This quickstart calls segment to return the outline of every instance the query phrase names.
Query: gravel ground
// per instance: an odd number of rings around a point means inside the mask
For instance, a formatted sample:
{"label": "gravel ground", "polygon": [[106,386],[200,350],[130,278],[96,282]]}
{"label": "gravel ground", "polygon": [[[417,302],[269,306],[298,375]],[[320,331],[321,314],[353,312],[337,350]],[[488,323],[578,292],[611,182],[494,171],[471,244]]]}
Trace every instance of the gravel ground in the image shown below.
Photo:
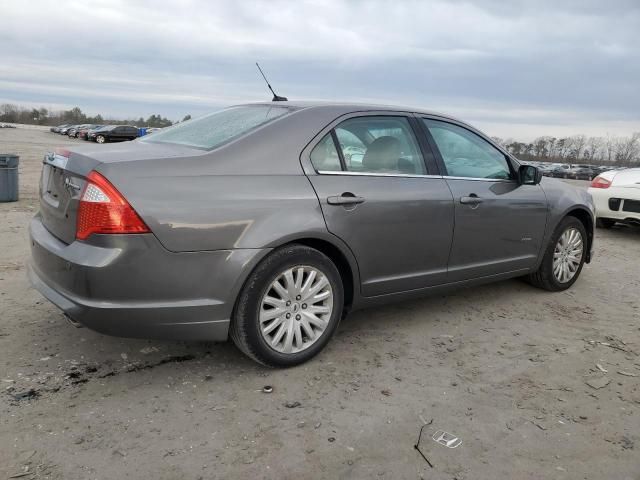
{"label": "gravel ground", "polygon": [[[326,350],[308,364],[285,370],[266,369],[249,361],[230,344],[190,344],[113,338],[70,326],[56,309],[28,285],[24,266],[29,254],[27,224],[37,209],[37,185],[43,153],[54,146],[81,143],[38,130],[0,129],[0,152],[20,154],[21,201],[0,205],[0,479],[25,473],[21,478],[82,479],[142,478],[165,479],[257,478],[504,479],[640,479],[640,228],[621,227],[597,232],[596,256],[570,291],[545,293],[517,280],[468,289],[453,294],[358,312],[347,318]],[[450,450],[429,438],[437,429],[453,433],[463,441],[460,447]],[[420,447],[434,466],[430,467],[414,448],[422,424],[427,423]],[[264,385],[273,385],[273,393],[262,393]]]}

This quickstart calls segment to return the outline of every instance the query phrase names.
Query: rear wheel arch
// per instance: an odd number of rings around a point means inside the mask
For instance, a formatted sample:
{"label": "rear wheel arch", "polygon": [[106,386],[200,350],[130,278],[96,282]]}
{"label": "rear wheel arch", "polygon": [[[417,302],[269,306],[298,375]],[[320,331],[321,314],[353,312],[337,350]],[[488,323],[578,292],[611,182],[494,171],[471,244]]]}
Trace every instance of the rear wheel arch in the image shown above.
{"label": "rear wheel arch", "polygon": [[269,250],[256,261],[251,268],[247,269],[243,275],[242,279],[235,290],[236,302],[232,316],[233,317],[237,308],[237,302],[248,280],[261,263],[273,252],[283,247],[290,245],[301,245],[313,248],[327,256],[335,265],[342,279],[344,294],[343,316],[349,312],[355,301],[356,292],[359,291],[359,274],[354,257],[350,258],[348,253],[343,250],[348,247],[342,247],[327,239],[314,236],[304,236],[297,238],[288,238],[276,244],[269,246]]}
{"label": "rear wheel arch", "polygon": [[350,309],[353,304],[356,287],[356,278],[352,266],[344,252],[338,247],[329,241],[322,239],[310,237],[297,239],[287,244],[298,244],[307,246],[315,249],[326,255],[336,266],[341,276],[344,290],[344,311],[345,315]]}
{"label": "rear wheel arch", "polygon": [[[284,244],[269,251],[250,272],[242,287],[235,304],[229,331],[229,336],[240,350],[253,359],[267,366],[287,367],[299,364],[313,357],[323,349],[334,334],[341,319],[345,303],[343,295],[344,287],[337,262],[318,249],[297,241]],[[307,347],[297,351],[286,350],[286,341],[283,351],[274,346],[270,339],[264,339],[265,332],[261,326],[261,310],[265,297],[273,286],[270,281],[287,274],[280,269],[299,270],[300,265],[305,265],[328,279],[333,298],[326,313],[330,315],[325,327]],[[283,297],[281,292],[274,289],[276,298],[289,299],[287,303],[288,312],[285,321],[283,311],[277,312],[278,322],[281,327],[274,340],[276,343],[285,333],[291,349],[291,342],[303,342],[304,332],[300,333],[301,316],[304,316],[303,310],[307,308],[307,303],[296,303],[311,299],[313,304],[324,299],[315,300],[314,293],[302,294],[298,289],[296,298]],[[266,303],[284,309],[284,300],[280,300],[280,304]],[[298,334],[292,332],[297,322]]]}

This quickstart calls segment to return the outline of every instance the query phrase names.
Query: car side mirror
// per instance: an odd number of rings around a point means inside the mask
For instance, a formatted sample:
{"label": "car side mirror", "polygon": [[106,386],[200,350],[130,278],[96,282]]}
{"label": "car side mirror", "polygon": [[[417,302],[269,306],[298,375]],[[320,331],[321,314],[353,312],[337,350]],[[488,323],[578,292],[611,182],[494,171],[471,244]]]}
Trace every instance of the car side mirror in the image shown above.
{"label": "car side mirror", "polygon": [[522,185],[536,185],[540,183],[542,179],[542,171],[536,167],[531,165],[521,165],[518,170],[519,182]]}

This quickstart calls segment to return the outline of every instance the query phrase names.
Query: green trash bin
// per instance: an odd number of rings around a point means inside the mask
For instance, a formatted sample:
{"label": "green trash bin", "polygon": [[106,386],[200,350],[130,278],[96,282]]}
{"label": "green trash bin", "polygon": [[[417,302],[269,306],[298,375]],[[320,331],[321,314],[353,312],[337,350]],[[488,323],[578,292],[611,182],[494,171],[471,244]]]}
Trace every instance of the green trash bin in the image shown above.
{"label": "green trash bin", "polygon": [[9,202],[18,201],[18,172],[19,156],[10,154],[0,154],[0,202]]}

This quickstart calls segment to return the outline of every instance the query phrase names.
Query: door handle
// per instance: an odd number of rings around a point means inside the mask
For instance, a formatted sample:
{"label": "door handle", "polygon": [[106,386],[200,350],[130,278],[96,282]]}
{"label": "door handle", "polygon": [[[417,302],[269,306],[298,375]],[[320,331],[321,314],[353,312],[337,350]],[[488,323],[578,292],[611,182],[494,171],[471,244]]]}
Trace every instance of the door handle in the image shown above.
{"label": "door handle", "polygon": [[478,205],[483,202],[483,199],[474,194],[469,195],[471,196],[464,196],[460,198],[460,202],[461,204],[472,205]]}
{"label": "door handle", "polygon": [[360,204],[365,201],[364,197],[357,196],[349,192],[346,192],[339,196],[331,196],[327,198],[327,203],[331,205],[351,205]]}

